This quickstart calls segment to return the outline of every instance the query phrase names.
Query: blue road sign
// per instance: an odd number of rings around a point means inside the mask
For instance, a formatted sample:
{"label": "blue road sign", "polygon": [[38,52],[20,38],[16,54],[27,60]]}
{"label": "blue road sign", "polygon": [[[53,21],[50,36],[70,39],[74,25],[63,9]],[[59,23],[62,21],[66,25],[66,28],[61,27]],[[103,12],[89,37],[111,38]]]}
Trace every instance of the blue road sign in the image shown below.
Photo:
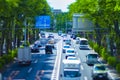
{"label": "blue road sign", "polygon": [[50,16],[39,16],[35,17],[35,19],[36,23],[35,21],[35,27],[38,28],[43,29],[50,28]]}

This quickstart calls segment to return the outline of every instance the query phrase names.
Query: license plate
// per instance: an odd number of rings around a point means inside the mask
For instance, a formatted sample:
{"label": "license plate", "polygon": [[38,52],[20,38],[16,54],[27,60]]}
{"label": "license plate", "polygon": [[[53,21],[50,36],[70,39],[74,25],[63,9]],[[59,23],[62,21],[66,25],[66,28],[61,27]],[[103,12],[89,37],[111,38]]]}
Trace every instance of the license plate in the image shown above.
{"label": "license plate", "polygon": [[97,76],[100,78],[101,78],[104,76],[102,75]]}

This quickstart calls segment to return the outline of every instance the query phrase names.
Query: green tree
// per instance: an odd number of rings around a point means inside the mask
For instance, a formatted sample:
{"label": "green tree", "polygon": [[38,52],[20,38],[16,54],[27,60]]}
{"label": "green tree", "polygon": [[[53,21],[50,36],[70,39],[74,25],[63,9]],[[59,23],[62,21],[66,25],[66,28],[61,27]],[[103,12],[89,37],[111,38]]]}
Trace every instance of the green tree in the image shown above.
{"label": "green tree", "polygon": [[[25,23],[23,22],[29,18],[31,18],[31,20],[29,20],[28,19],[27,24],[34,24],[34,17],[40,15],[51,15],[51,12],[50,7],[47,2],[46,0],[14,0],[16,1],[10,0],[0,0],[0,22],[3,21],[3,26],[0,26],[0,39],[1,37],[0,46],[0,51],[1,51],[0,53],[2,53],[2,49],[4,40],[6,40],[7,51],[8,53],[8,49],[12,49],[12,41],[15,41],[17,39],[18,45],[18,47],[20,42],[23,38],[23,28],[26,26],[22,23]],[[26,31],[32,35],[33,34],[35,30],[32,30],[33,26],[29,26],[29,28],[32,28]]]}
{"label": "green tree", "polygon": [[111,48],[112,49],[114,48],[112,47],[114,43],[114,41],[117,45],[118,43],[114,37],[118,35],[119,37],[119,41],[120,39],[120,33],[119,24],[120,16],[119,18],[120,14],[120,1],[118,0],[76,0],[76,2],[70,5],[69,8],[70,12],[69,12],[72,16],[74,12],[75,13],[81,13],[85,14],[85,18],[86,17],[94,22],[95,26],[96,30],[95,28],[97,42],[100,46],[102,42],[104,37],[106,36],[103,36],[107,33],[109,36],[113,36],[111,38],[113,42],[109,42],[112,43]]}

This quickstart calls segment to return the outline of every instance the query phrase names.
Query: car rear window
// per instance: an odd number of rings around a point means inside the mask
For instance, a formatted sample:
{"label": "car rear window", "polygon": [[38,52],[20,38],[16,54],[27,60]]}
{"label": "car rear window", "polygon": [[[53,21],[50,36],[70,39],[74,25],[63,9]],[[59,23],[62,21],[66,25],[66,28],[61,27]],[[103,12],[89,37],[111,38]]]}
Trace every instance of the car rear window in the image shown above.
{"label": "car rear window", "polygon": [[88,54],[88,58],[97,58],[99,56],[96,54]]}
{"label": "car rear window", "polygon": [[97,66],[96,65],[95,70],[105,70],[105,66]]}
{"label": "car rear window", "polygon": [[67,50],[67,53],[74,53],[74,50]]}

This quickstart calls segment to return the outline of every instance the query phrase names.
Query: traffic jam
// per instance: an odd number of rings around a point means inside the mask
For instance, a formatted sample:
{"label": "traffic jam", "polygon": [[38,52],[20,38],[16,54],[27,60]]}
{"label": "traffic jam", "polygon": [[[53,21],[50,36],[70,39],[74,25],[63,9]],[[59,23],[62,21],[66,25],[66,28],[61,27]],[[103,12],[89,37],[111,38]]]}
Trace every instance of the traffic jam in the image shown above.
{"label": "traffic jam", "polygon": [[[57,33],[46,32],[42,32],[39,34],[40,39],[34,42],[35,43],[30,46],[30,49],[26,47],[27,48],[22,48],[18,49],[18,60],[17,62],[21,65],[30,65],[26,67],[28,68],[22,66],[16,67],[16,70],[17,74],[13,77],[14,79],[18,78],[19,80],[22,76],[23,78],[23,72],[25,76],[26,75],[25,71],[28,70],[27,73],[25,80],[29,80],[29,78],[36,80],[112,80],[109,75],[109,71],[106,65],[106,64],[103,63],[101,58],[98,54],[97,52],[96,52],[90,47],[88,39],[87,39],[83,37],[78,37],[75,35],[66,34],[61,32],[57,34]],[[5,76],[11,76],[7,73],[7,69],[6,72],[4,75]],[[37,75],[37,78],[34,78],[35,74]],[[23,49],[25,49],[25,55]],[[14,69],[10,71],[14,72]],[[17,66],[19,65],[15,65],[16,63],[13,65]],[[8,67],[8,71],[10,70]],[[36,71],[33,70],[37,69],[36,70]],[[19,75],[19,76],[16,75],[20,74]],[[42,71],[42,76],[41,74]],[[118,80],[120,79],[115,79]],[[50,67],[51,65],[51,69]],[[12,67],[10,68],[12,69]],[[48,73],[49,71],[49,75]],[[29,76],[28,74],[29,72]],[[5,78],[4,80],[6,80]]]}
{"label": "traffic jam", "polygon": [[88,66],[92,67],[91,70],[90,74],[91,73],[92,80],[100,80],[98,79],[103,80],[103,79],[105,80],[109,80],[108,75],[107,67],[102,63],[99,55],[93,50],[92,49],[89,45],[88,40],[85,38],[81,38],[74,35],[72,35],[68,38],[66,34],[64,34],[60,36],[63,38],[63,46],[62,51],[63,55],[62,62],[62,69],[63,69],[60,75],[61,79],[62,80],[90,80],[86,78],[82,79],[81,76],[82,76],[81,69],[80,67],[82,63],[78,54],[82,54],[80,53],[76,50],[75,44],[76,46],[77,44],[78,49],[81,50],[85,51],[87,50],[88,52],[86,56],[86,58],[85,62]]}

